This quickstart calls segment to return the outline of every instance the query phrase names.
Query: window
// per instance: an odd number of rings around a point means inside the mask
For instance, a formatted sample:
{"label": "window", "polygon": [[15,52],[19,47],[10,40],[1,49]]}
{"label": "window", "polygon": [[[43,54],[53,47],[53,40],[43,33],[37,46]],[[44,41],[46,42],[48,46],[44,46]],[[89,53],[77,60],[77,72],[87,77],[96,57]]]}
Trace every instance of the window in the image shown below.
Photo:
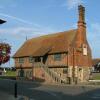
{"label": "window", "polygon": [[68,73],[68,68],[64,68],[63,71],[64,74]]}
{"label": "window", "polygon": [[35,62],[41,62],[41,58],[40,57],[36,57],[35,60]]}
{"label": "window", "polygon": [[29,62],[32,63],[33,63],[33,58],[31,57],[29,57]]}
{"label": "window", "polygon": [[79,71],[83,70],[81,69],[83,68],[79,68]]}
{"label": "window", "polygon": [[24,70],[22,69],[21,68],[18,72],[18,76],[20,77],[24,77]]}
{"label": "window", "polygon": [[24,63],[24,58],[19,58],[19,63]]}
{"label": "window", "polygon": [[61,60],[61,54],[54,54],[54,60],[59,61]]}

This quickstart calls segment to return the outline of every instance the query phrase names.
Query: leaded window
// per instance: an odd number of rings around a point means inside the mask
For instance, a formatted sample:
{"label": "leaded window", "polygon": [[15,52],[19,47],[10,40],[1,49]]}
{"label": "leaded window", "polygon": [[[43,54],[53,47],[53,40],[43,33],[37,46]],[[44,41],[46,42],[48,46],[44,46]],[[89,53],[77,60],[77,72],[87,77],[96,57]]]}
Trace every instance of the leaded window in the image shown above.
{"label": "leaded window", "polygon": [[33,63],[33,57],[29,57],[29,62],[32,63]]}
{"label": "leaded window", "polygon": [[61,54],[54,54],[54,60],[56,61],[60,61],[61,59]]}
{"label": "leaded window", "polygon": [[68,68],[64,68],[63,71],[64,74],[67,74],[68,72]]}
{"label": "leaded window", "polygon": [[36,57],[35,60],[35,62],[41,62],[41,57]]}
{"label": "leaded window", "polygon": [[24,58],[19,58],[19,63],[24,63]]}

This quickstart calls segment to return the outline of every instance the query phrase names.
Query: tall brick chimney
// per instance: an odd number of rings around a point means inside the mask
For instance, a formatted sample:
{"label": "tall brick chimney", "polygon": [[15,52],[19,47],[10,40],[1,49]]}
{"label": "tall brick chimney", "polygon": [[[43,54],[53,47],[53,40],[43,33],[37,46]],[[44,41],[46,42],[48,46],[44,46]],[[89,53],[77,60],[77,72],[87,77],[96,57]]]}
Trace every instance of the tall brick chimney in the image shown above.
{"label": "tall brick chimney", "polygon": [[79,15],[79,19],[78,23],[83,23],[81,24],[85,25],[85,7],[84,7],[81,5],[78,6]]}
{"label": "tall brick chimney", "polygon": [[84,7],[81,5],[78,6],[78,12],[79,10],[78,14],[79,13],[78,26],[77,40],[77,46],[79,47],[84,43],[86,42],[86,29],[85,16],[85,7]]}

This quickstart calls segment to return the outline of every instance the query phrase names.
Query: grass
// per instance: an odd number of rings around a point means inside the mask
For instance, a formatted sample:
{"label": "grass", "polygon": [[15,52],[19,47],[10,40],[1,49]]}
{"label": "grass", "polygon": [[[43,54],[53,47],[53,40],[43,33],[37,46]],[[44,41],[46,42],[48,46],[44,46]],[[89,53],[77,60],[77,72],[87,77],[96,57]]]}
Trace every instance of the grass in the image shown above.
{"label": "grass", "polygon": [[96,80],[100,80],[100,76],[97,76],[92,79]]}
{"label": "grass", "polygon": [[6,76],[16,76],[16,71],[7,71],[6,74]]}
{"label": "grass", "polygon": [[92,76],[93,74],[93,79],[96,80],[100,80],[100,73],[93,73]]}

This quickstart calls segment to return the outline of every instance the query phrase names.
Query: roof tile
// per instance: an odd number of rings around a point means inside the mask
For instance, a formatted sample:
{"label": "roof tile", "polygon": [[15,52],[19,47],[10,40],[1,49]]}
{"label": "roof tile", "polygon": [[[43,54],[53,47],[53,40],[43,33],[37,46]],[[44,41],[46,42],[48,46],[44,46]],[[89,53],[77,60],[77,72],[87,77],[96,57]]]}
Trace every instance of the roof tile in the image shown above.
{"label": "roof tile", "polygon": [[70,45],[76,34],[77,30],[71,30],[69,31],[61,32],[54,34],[46,35],[35,38],[33,38],[29,40],[27,40],[15,54],[13,57],[17,57],[32,56],[42,56],[46,54],[47,53],[51,54],[51,53],[66,52],[67,52],[68,48],[69,44]]}

